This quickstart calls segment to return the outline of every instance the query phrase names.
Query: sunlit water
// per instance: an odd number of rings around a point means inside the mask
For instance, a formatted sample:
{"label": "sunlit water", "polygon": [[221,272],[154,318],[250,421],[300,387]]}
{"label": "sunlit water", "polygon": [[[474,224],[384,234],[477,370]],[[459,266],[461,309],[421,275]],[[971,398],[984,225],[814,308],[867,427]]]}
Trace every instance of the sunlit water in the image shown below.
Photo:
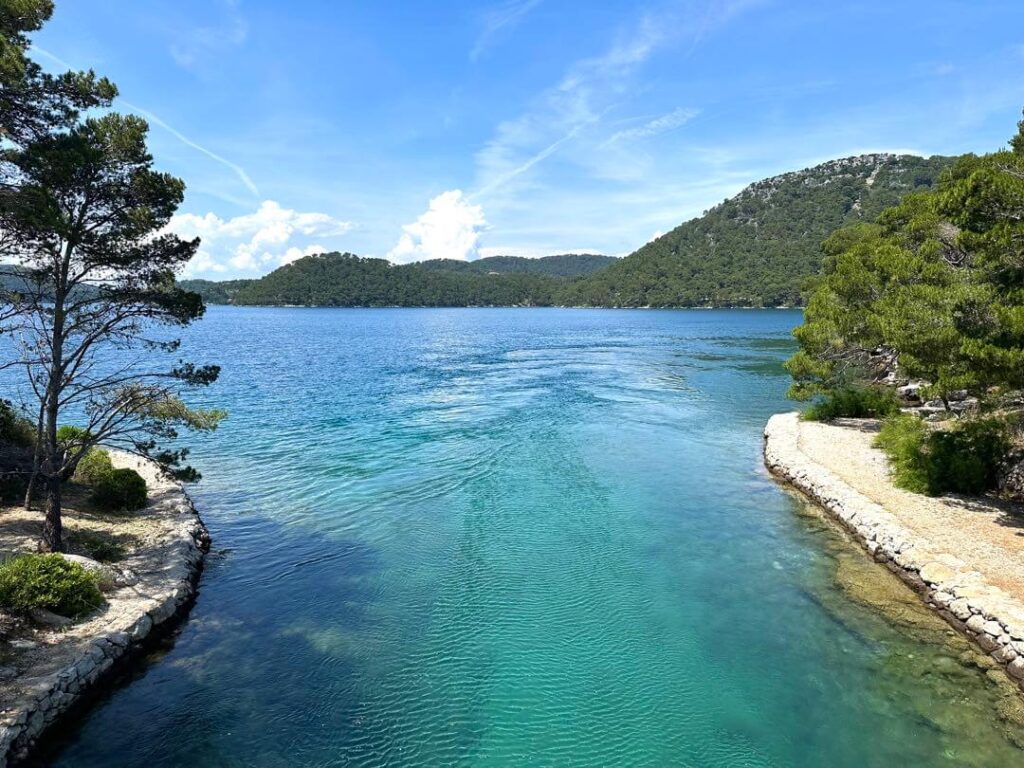
{"label": "sunlit water", "polygon": [[94,710],[55,759],[61,766],[834,766],[1008,766],[1024,762],[1012,741],[1019,704],[1000,675],[971,665],[968,647],[923,613],[902,587],[772,482],[760,466],[761,430],[769,414],[786,408],[783,361],[800,314],[784,311],[347,310],[213,308],[186,336],[189,356],[223,364],[222,380],[202,397],[232,414],[218,433],[197,443],[194,459],[206,478],[192,491],[215,539],[194,611],[173,645]]}

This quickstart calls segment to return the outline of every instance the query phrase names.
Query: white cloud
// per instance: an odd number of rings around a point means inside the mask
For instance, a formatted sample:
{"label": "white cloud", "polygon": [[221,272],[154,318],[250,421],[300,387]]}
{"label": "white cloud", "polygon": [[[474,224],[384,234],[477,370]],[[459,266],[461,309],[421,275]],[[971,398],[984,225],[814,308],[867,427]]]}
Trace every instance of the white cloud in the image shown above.
{"label": "white cloud", "polygon": [[[633,76],[658,50],[681,39],[688,40],[691,51],[709,31],[760,0],[725,0],[709,3],[698,13],[695,1],[643,16],[600,55],[579,60],[572,64],[558,82],[541,93],[531,108],[519,117],[499,124],[494,137],[477,153],[478,195],[495,193],[517,180],[520,193],[529,180],[525,174],[558,152],[566,150],[577,140],[586,146],[578,154],[589,158],[600,143],[596,130],[603,117],[629,96]],[[617,138],[606,139],[604,144],[670,130],[693,117],[696,111],[680,109],[640,128],[634,136],[627,131]]]}
{"label": "white cloud", "polygon": [[616,132],[605,142],[605,146],[618,142],[627,142],[646,138],[670,131],[682,126],[691,120],[699,114],[699,110],[691,108],[678,108],[670,112],[647,122],[640,126]]}
{"label": "white cloud", "polygon": [[489,48],[495,43],[502,33],[514,28],[528,13],[540,4],[543,0],[509,0],[492,9],[485,15],[482,29],[470,53],[470,60],[475,61]]}
{"label": "white cloud", "polygon": [[415,222],[403,226],[403,233],[398,243],[387,255],[392,262],[403,263],[440,258],[471,260],[477,256],[481,234],[488,226],[481,206],[472,204],[459,189],[444,192],[431,200],[427,211],[420,215]]}
{"label": "white cloud", "polygon": [[354,224],[320,212],[301,212],[283,207],[275,201],[267,200],[253,213],[224,219],[212,213],[201,215],[189,213],[174,215],[166,228],[184,238],[201,237],[201,249],[185,269],[187,275],[194,276],[206,273],[222,273],[229,270],[249,273],[268,270],[310,254],[331,250],[320,242],[349,233]]}
{"label": "white cloud", "polygon": [[248,24],[239,9],[239,0],[222,0],[221,4],[224,10],[224,16],[220,22],[205,26],[184,30],[170,49],[171,56],[179,66],[188,69],[194,69],[206,59],[217,54],[226,49],[236,47],[244,43],[248,35]]}

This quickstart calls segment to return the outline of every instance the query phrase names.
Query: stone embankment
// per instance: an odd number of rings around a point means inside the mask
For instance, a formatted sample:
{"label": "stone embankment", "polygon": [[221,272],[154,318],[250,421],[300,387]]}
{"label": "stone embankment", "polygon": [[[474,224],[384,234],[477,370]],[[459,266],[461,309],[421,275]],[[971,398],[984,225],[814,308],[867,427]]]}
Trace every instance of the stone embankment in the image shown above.
{"label": "stone embankment", "polygon": [[[1006,545],[1006,530],[987,531],[988,525],[1006,527],[965,502],[962,537],[966,547],[955,550],[965,557],[968,550],[977,561],[968,561],[933,542],[942,538],[947,546],[958,537],[942,535],[931,520],[932,539],[921,531],[929,525],[915,526],[912,516],[928,513],[919,504],[910,512],[897,502],[884,507],[840,475],[845,453],[849,460],[874,473],[869,482],[888,486],[886,499],[898,499],[903,492],[893,489],[879,456],[864,457],[865,452],[876,453],[856,430],[801,422],[796,412],[772,416],[765,429],[764,463],[772,473],[809,497],[844,525],[872,555],[914,588],[950,625],[970,636],[1024,688],[1024,593],[1006,581],[1013,591],[994,585],[999,570],[992,565],[1000,562],[1019,563],[1024,553],[1024,543]],[[812,436],[817,444],[829,443],[828,455],[836,460],[830,469],[810,455],[803,439],[810,445]],[[827,434],[802,434],[802,430],[827,430]],[[1009,560],[993,560],[993,553]],[[927,500],[941,506],[943,500]]]}
{"label": "stone embankment", "polygon": [[0,692],[0,768],[24,761],[56,731],[56,726],[83,712],[89,703],[110,686],[128,661],[168,632],[192,605],[210,537],[183,486],[162,476],[155,465],[125,454],[111,452],[115,466],[133,468],[147,480],[150,503],[133,518],[148,531],[143,544],[114,567],[67,556],[99,571],[107,602],[95,614],[72,626],[60,626],[61,621],[38,631],[29,639],[7,641]]}

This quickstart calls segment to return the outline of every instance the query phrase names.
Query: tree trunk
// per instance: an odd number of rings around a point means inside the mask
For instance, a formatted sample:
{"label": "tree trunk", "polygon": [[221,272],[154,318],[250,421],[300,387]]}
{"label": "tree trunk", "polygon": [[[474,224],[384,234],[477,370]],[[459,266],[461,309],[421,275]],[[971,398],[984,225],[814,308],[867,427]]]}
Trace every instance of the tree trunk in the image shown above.
{"label": "tree trunk", "polygon": [[45,408],[45,404],[41,404],[37,421],[36,436],[33,454],[33,459],[32,472],[27,487],[24,502],[24,507],[26,511],[31,510],[31,502],[33,493],[40,469],[40,458],[43,436]]}
{"label": "tree trunk", "polygon": [[61,514],[62,508],[62,484],[59,474],[46,476],[46,511],[43,528],[43,548],[51,552],[62,552],[62,518]]}

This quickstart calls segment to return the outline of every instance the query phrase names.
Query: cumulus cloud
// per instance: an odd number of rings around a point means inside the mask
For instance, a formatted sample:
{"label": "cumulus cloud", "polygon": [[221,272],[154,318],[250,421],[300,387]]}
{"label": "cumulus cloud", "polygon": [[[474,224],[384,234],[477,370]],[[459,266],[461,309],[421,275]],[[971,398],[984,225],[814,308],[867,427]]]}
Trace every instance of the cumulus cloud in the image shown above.
{"label": "cumulus cloud", "polygon": [[267,199],[252,213],[224,219],[213,213],[202,215],[187,213],[174,215],[166,229],[184,238],[201,237],[202,247],[184,271],[188,276],[233,271],[250,273],[275,268],[304,256],[329,250],[320,242],[343,235],[352,229],[353,224],[319,212],[302,212],[282,207],[279,203]]}
{"label": "cumulus cloud", "polygon": [[403,226],[403,233],[398,243],[387,255],[388,260],[403,263],[440,258],[470,260],[477,257],[481,233],[488,227],[481,205],[473,205],[460,189],[445,191],[431,200],[427,211],[420,215],[415,222]]}

